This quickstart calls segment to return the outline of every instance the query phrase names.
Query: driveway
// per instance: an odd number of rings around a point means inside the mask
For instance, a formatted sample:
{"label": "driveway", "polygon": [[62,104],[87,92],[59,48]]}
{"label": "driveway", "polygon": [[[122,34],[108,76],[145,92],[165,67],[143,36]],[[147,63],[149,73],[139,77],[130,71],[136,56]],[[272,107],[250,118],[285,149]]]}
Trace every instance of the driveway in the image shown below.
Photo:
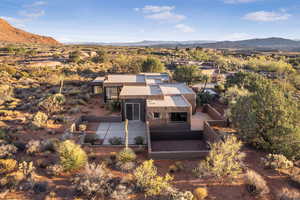
{"label": "driveway", "polygon": [[[103,122],[98,126],[96,134],[100,137],[99,138],[104,140],[103,144],[110,144],[108,139],[115,137],[120,137],[125,138],[124,134],[125,136],[124,122]],[[135,145],[134,138],[139,136],[144,137],[144,141],[146,142],[146,126],[144,122],[138,121],[129,121],[128,128],[128,139],[129,145]]]}

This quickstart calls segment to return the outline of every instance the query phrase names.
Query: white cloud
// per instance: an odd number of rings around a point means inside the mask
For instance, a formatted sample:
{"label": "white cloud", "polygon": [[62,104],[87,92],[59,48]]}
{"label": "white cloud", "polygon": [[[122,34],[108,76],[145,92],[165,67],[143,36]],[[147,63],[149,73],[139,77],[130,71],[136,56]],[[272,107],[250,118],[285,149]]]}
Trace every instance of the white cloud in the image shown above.
{"label": "white cloud", "polygon": [[147,5],[143,7],[142,10],[145,13],[156,13],[165,12],[169,12],[175,9],[175,6],[157,6]]}
{"label": "white cloud", "polygon": [[186,17],[183,15],[176,14],[168,11],[164,12],[156,13],[149,15],[144,16],[149,19],[158,20],[160,20],[172,22],[177,22],[185,19]]}
{"label": "white cloud", "polygon": [[248,3],[257,1],[259,0],[224,0],[224,3],[232,4],[243,3]]}
{"label": "white cloud", "polygon": [[34,7],[37,7],[46,5],[48,3],[45,1],[37,1],[31,4],[25,5],[23,6],[25,7],[30,7],[28,8],[32,7],[30,8]]}
{"label": "white cloud", "polygon": [[178,14],[174,12],[175,6],[159,6],[147,5],[142,8],[134,8],[134,10],[138,12],[141,11],[143,14],[145,18],[155,20],[162,22],[178,22],[183,20],[186,19],[186,16],[179,14]]}
{"label": "white cloud", "polygon": [[178,24],[174,27],[177,29],[185,33],[189,33],[194,32],[196,31],[191,27],[187,25],[183,24]]}
{"label": "white cloud", "polygon": [[246,14],[243,18],[247,20],[255,21],[268,22],[277,21],[288,20],[291,16],[290,14],[283,12],[274,12],[260,11],[256,11],[258,12],[254,12]]}
{"label": "white cloud", "polygon": [[25,10],[21,10],[20,12],[19,10],[19,15],[22,16],[30,18],[37,18],[41,16],[45,15],[45,11],[43,10],[29,10],[31,11]]}

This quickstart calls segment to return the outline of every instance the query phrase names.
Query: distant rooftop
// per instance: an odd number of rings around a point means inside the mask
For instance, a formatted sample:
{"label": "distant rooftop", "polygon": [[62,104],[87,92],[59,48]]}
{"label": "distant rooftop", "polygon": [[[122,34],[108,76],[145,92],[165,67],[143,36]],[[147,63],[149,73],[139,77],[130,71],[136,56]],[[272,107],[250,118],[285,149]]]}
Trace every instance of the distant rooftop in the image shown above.
{"label": "distant rooftop", "polygon": [[190,104],[183,96],[179,95],[174,95],[176,96],[164,96],[164,99],[162,100],[147,100],[147,106],[150,107],[188,107],[192,106]]}

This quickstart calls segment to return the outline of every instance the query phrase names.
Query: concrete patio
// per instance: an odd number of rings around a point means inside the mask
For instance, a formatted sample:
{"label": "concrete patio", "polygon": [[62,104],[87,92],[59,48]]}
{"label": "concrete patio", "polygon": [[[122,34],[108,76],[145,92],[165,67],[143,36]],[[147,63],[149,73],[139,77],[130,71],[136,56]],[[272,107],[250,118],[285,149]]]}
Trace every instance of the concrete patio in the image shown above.
{"label": "concrete patio", "polygon": [[[120,137],[125,138],[124,134],[125,136],[124,122],[101,122],[97,129],[96,133],[100,139],[103,139],[103,144],[107,145],[111,143],[109,143],[109,139],[115,137]],[[139,136],[144,137],[144,141],[146,142],[146,126],[144,122],[138,121],[129,121],[128,128],[128,139],[129,145],[134,145],[135,143],[134,138]]]}
{"label": "concrete patio", "polygon": [[212,118],[206,113],[200,112],[196,112],[193,116],[192,114],[191,123],[191,130],[195,131],[198,130],[202,130],[204,129],[203,125],[204,127],[204,121],[212,120]]}

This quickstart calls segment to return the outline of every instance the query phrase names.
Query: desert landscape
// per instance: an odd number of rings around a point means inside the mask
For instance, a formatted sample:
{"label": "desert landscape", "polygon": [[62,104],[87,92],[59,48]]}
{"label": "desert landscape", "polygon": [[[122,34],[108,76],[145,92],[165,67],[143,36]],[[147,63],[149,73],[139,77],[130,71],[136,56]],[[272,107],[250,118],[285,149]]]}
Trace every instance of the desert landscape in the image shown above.
{"label": "desert landscape", "polygon": [[300,200],[300,41],[275,37],[234,41],[193,41],[187,42],[157,41],[102,43],[62,43],[50,37],[30,33],[15,27],[6,20],[0,19],[0,199],[15,200],[60,200],[77,199],[106,200],[111,199],[154,200],[252,200],[256,199],[271,200]]}

